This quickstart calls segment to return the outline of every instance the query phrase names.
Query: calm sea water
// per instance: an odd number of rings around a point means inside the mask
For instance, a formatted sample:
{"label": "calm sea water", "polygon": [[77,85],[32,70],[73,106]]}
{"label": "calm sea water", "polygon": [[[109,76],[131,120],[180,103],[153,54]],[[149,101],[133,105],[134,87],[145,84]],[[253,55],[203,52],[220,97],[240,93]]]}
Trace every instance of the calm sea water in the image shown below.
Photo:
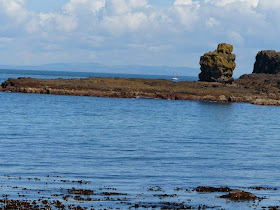
{"label": "calm sea water", "polygon": [[[48,79],[57,78],[78,78],[99,77],[106,77],[133,78],[154,79],[165,79],[170,80],[174,77],[176,77],[177,76],[165,75],[149,75],[127,74],[109,73],[105,73],[83,72],[75,72],[53,71],[46,71],[26,70],[22,70],[0,69],[0,81],[1,83],[8,79],[9,78],[28,77],[37,78],[44,78]],[[181,81],[197,81],[199,77],[189,76],[180,76],[179,79]]]}
{"label": "calm sea water", "polygon": [[[58,176],[64,179],[83,180],[91,181],[91,187],[106,186],[116,187],[120,191],[137,195],[152,186],[160,186],[167,192],[172,192],[175,187],[185,187],[191,189],[201,185],[220,186],[228,186],[232,188],[245,188],[259,185],[274,188],[280,188],[280,133],[280,107],[256,106],[244,103],[216,103],[193,101],[179,101],[136,99],[122,99],[66,96],[8,93],[0,93],[0,144],[0,183],[2,190],[11,193],[15,192],[7,186],[15,184],[34,188],[57,189],[59,185],[54,183],[48,186],[42,182],[30,184],[19,180],[14,177],[36,177],[42,180]],[[240,209],[249,208],[252,203],[229,203],[210,194],[198,194],[193,192],[182,196],[181,201],[190,197],[190,204],[198,204],[217,205],[229,209]],[[253,191],[257,196],[268,196],[260,205],[280,205],[280,191]],[[74,75],[44,72],[36,72],[38,77],[70,77]],[[0,73],[1,79],[16,76],[34,76],[29,72],[25,72],[16,74],[4,72]],[[11,181],[7,182],[6,176],[12,176]]]}

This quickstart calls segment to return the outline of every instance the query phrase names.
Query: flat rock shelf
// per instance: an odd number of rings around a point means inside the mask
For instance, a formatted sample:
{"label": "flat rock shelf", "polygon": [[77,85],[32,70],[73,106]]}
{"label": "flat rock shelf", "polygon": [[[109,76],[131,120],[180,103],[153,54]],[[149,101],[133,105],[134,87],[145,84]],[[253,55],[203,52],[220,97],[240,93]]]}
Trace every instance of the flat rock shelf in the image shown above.
{"label": "flat rock shelf", "polygon": [[1,91],[8,92],[33,93],[42,94],[68,95],[81,96],[107,97],[118,98],[150,98],[157,99],[180,100],[200,100],[209,101],[232,102],[247,102],[258,105],[280,105],[280,75],[260,74],[252,74],[248,75],[244,75],[230,84],[225,84],[217,82],[194,82],[188,81],[180,82],[176,82],[160,79],[138,79],[116,78],[94,78],[72,79],[44,79],[26,78],[22,77],[15,79],[9,79],[1,84]]}

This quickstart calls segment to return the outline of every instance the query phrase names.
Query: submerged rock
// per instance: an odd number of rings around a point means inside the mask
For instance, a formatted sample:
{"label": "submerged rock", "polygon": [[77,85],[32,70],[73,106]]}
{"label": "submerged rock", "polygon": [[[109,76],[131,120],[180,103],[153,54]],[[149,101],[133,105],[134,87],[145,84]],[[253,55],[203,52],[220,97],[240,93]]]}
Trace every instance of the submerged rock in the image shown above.
{"label": "submerged rock", "polygon": [[227,192],[231,191],[231,189],[227,187],[221,187],[217,188],[209,186],[200,186],[195,189],[197,192]]}
{"label": "submerged rock", "polygon": [[221,196],[219,197],[222,198],[227,198],[233,201],[246,201],[258,199],[258,197],[253,194],[252,193],[239,190],[233,190],[229,192],[229,194]]}
{"label": "submerged rock", "polygon": [[275,74],[280,73],[280,52],[276,52],[275,50],[264,50],[266,51],[262,51],[258,52],[254,66],[253,74],[254,73],[260,73],[271,74]]}
{"label": "submerged rock", "polygon": [[213,52],[209,52],[200,57],[201,72],[199,76],[200,81],[215,82],[231,83],[233,80],[233,72],[236,66],[235,59],[236,58],[235,54],[232,54],[233,48],[233,46],[229,44],[223,43],[218,45],[218,49]]}

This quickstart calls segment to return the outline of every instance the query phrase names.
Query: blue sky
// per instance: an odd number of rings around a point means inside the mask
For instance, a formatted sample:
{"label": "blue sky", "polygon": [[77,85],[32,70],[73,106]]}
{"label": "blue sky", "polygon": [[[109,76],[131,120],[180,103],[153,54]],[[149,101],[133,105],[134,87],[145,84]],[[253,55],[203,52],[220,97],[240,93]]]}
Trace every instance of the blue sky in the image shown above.
{"label": "blue sky", "polygon": [[32,11],[41,12],[59,11],[62,7],[62,6],[68,2],[68,0],[29,0],[27,3],[27,8]]}
{"label": "blue sky", "polygon": [[[38,12],[42,12],[57,11],[61,9],[63,5],[70,1],[67,0],[29,0],[27,3],[27,8],[30,10]],[[149,0],[149,3],[156,6],[169,6],[173,4],[174,2],[174,0]]]}
{"label": "blue sky", "polygon": [[62,62],[67,63],[85,63],[92,62],[113,65],[135,64],[160,66],[164,65],[173,66],[182,66],[198,68],[200,56],[209,51],[215,50],[218,43],[226,42],[234,45],[234,52],[237,56],[237,67],[235,73],[239,75],[252,72],[255,56],[259,50],[272,49],[279,51],[280,45],[279,39],[280,35],[279,24],[280,16],[279,12],[280,6],[280,0],[0,0],[0,64],[7,65],[33,65]]}

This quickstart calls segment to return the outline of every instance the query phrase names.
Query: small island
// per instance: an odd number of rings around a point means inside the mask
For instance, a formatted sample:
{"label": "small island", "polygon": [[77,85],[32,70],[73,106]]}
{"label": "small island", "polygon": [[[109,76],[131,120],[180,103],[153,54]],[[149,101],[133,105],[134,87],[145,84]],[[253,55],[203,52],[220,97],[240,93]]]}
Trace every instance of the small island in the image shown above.
{"label": "small island", "polygon": [[177,82],[160,79],[136,79],[114,78],[95,78],[73,79],[41,79],[27,78],[9,79],[1,84],[1,91],[8,92],[47,94],[63,95],[84,96],[124,98],[146,98],[176,100],[198,100],[228,102],[247,102],[258,105],[280,105],[280,67],[280,54],[274,51],[262,51],[258,53],[253,74],[245,75],[234,81],[232,77],[235,66],[235,55],[231,54],[233,47],[227,44],[219,44],[217,50],[207,53],[202,56],[200,61],[201,67],[200,81],[196,82],[187,81]]}

